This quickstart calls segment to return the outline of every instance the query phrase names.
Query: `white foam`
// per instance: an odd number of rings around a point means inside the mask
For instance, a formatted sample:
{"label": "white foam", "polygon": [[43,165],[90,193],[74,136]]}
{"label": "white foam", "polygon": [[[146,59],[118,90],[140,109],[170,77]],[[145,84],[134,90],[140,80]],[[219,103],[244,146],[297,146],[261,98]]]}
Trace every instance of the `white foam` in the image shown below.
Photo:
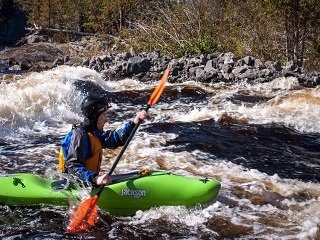
{"label": "white foam", "polygon": [[314,89],[292,90],[289,92],[285,92],[266,102],[257,103],[253,105],[248,105],[244,104],[238,105],[226,100],[231,94],[231,96],[236,93],[225,93],[225,95],[221,92],[217,95],[213,97],[208,105],[203,104],[199,104],[196,106],[185,106],[182,111],[175,111],[170,114],[171,121],[181,121],[185,122],[200,121],[211,119],[218,120],[224,113],[235,119],[244,119],[253,124],[262,124],[279,123],[302,132],[320,132],[320,118],[318,117],[320,114],[320,87]]}
{"label": "white foam", "polygon": [[34,73],[28,74],[15,81],[1,84],[0,95],[4,96],[0,104],[0,131],[6,133],[8,128],[12,131],[18,130],[27,134],[31,130],[42,124],[41,130],[50,125],[65,122],[78,121],[81,119],[80,114],[80,104],[82,97],[79,91],[76,91],[73,83],[78,80],[88,81],[92,81],[107,88],[105,83],[97,72],[83,67],[75,67],[61,66],[52,70],[39,73]]}

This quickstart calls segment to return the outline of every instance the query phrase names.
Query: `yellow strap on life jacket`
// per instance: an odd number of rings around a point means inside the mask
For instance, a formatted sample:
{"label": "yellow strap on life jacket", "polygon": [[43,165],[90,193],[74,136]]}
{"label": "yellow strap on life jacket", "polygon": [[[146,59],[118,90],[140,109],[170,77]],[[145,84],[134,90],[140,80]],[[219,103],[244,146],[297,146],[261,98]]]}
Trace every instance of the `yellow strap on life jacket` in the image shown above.
{"label": "yellow strap on life jacket", "polygon": [[94,171],[97,174],[99,174],[100,170],[101,163],[102,157],[102,146],[100,141],[98,137],[89,132],[88,133],[89,140],[90,144],[91,152],[91,157],[85,160],[85,167],[86,169]]}
{"label": "yellow strap on life jacket", "polygon": [[59,169],[61,173],[64,172],[65,166],[65,162],[63,153],[62,148],[60,148],[58,160],[59,164]]}

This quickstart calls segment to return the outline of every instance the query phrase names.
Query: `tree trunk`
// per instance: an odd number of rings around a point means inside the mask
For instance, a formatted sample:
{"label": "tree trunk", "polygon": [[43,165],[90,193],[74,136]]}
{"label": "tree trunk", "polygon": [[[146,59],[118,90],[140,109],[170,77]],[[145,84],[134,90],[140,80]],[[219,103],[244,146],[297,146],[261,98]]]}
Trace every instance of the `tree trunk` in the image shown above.
{"label": "tree trunk", "polygon": [[48,0],[48,28],[52,27],[51,26],[51,0]]}

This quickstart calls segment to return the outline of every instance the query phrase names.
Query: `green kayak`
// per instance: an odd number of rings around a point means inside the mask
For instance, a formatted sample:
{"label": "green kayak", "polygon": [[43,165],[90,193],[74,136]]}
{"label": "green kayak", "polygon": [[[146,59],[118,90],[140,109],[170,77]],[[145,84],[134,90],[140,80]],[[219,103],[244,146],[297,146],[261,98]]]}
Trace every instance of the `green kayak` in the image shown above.
{"label": "green kayak", "polygon": [[[98,206],[102,209],[112,214],[119,215],[134,215],[137,210],[146,210],[152,207],[161,206],[175,206],[179,205],[188,206],[193,206],[200,203],[207,203],[213,201],[217,196],[220,189],[220,183],[212,179],[202,179],[194,178],[173,174],[168,172],[154,171],[143,173],[137,171],[131,173],[116,175],[112,176],[113,183],[105,187],[98,201]],[[63,181],[55,181],[51,179],[47,179],[33,174],[22,173],[16,174],[0,176],[0,184],[1,188],[0,195],[0,204],[25,206],[38,205],[47,205],[68,206],[68,200],[72,197],[78,197],[79,190],[74,188],[58,189],[63,187]],[[91,194],[95,193],[98,189],[93,189]]]}

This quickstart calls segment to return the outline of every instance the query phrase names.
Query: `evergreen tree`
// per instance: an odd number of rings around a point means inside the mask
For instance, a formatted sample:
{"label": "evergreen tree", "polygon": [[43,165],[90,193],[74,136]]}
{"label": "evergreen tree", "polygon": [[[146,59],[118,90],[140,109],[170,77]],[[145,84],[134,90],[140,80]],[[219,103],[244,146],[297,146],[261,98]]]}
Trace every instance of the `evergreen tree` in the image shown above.
{"label": "evergreen tree", "polygon": [[12,14],[13,10],[13,4],[14,6],[13,0],[0,0],[0,24],[4,21]]}

